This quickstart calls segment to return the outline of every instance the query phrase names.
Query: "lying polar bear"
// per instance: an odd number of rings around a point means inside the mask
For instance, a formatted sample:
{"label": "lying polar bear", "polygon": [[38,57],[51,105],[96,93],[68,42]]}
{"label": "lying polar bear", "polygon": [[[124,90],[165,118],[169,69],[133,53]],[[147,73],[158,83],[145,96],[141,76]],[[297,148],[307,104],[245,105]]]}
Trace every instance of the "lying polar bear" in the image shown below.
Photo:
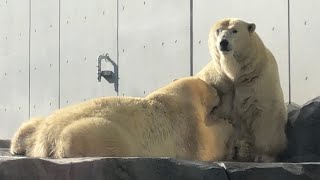
{"label": "lying polar bear", "polygon": [[108,97],[95,99],[58,110],[48,117],[32,119],[21,126],[13,137],[10,151],[13,154],[25,154],[32,157],[50,157],[57,158],[72,157],[95,156],[132,156],[155,157],[165,156],[184,159],[209,161],[212,160],[221,160],[225,158],[226,144],[232,131],[232,126],[228,123],[224,121],[219,121],[212,126],[208,126],[206,121],[210,116],[210,112],[219,102],[216,90],[200,79],[192,77],[188,77],[177,80],[143,98],[123,97]]}
{"label": "lying polar bear", "polygon": [[276,61],[273,55],[265,46],[255,31],[255,24],[246,22],[235,18],[226,18],[218,21],[210,30],[208,43],[212,61],[199,72],[196,76],[210,84],[218,90],[219,95],[221,102],[213,113],[217,117],[231,120],[236,130],[230,142],[235,144],[229,147],[235,146],[236,152],[232,152],[226,160],[253,161],[274,161],[278,154],[282,152],[286,146],[285,126],[287,119],[287,114],[282,91],[280,84],[278,69]]}

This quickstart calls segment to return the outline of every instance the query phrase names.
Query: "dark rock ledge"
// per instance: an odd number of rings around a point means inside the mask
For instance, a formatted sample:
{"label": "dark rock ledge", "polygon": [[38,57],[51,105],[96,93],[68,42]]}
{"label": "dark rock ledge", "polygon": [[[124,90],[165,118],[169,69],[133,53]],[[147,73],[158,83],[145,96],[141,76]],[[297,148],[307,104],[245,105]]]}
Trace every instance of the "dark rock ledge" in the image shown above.
{"label": "dark rock ledge", "polygon": [[44,180],[63,179],[88,180],[93,179],[128,180],[142,179],[149,180],[162,180],[166,179],[189,180],[279,180],[320,180],[320,163],[243,163],[231,162],[211,163],[187,161],[165,158],[87,158],[65,159],[56,160],[48,159],[36,159],[20,157],[0,157],[0,180],[13,179],[29,180],[46,179]]}

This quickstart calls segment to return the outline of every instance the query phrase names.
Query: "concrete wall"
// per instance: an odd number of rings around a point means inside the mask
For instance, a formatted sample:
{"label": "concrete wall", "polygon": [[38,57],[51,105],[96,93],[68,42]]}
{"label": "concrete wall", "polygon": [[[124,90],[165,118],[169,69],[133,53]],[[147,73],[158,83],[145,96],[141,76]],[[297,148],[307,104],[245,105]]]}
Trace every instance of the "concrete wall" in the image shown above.
{"label": "concrete wall", "polygon": [[[31,116],[46,115],[56,109],[71,104],[83,101],[94,97],[123,95],[134,96],[143,96],[177,78],[197,73],[210,59],[207,44],[208,33],[212,24],[219,19],[225,17],[237,17],[256,23],[257,31],[267,46],[274,54],[278,62],[282,86],[286,101],[291,101],[300,104],[320,94],[317,72],[320,62],[316,56],[318,33],[320,29],[320,21],[317,21],[317,10],[320,6],[317,0],[300,1],[296,0],[275,0],[263,1],[245,0],[241,1],[231,0],[222,1],[212,0],[97,0],[63,0],[58,1],[40,0],[19,1],[15,0],[0,0],[0,138],[10,138],[17,127]],[[110,83],[102,78],[101,82],[97,82],[96,67],[96,60],[98,56],[107,53],[118,69],[118,83]],[[111,63],[102,61],[102,70],[115,70]]]}

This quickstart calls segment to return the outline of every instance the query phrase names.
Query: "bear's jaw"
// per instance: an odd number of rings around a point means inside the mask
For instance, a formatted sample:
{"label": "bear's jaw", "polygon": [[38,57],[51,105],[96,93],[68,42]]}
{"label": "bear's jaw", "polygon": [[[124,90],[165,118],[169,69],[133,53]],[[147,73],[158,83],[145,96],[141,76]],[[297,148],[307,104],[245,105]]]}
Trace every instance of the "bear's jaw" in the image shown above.
{"label": "bear's jaw", "polygon": [[223,51],[219,50],[220,55],[223,56],[233,56],[233,54],[232,50],[227,50]]}
{"label": "bear's jaw", "polygon": [[244,75],[246,74],[250,74],[252,69],[256,69],[252,67],[256,65],[257,64],[250,62],[250,57],[241,58],[241,56],[237,54],[231,53],[229,54],[220,54],[220,58],[219,62],[221,70],[222,70],[231,81],[236,82]]}
{"label": "bear's jaw", "polygon": [[241,68],[241,66],[238,61],[236,60],[232,54],[227,54],[229,55],[222,55],[220,58],[220,62],[221,68],[226,75],[227,75],[230,80],[235,81],[239,75]]}

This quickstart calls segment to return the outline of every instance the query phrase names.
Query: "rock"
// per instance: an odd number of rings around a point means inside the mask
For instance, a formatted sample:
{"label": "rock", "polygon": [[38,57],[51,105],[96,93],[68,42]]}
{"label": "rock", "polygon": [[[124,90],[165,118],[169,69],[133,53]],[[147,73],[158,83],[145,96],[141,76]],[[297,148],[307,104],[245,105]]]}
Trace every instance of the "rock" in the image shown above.
{"label": "rock", "polygon": [[0,156],[11,156],[11,155],[8,148],[0,148]]}
{"label": "rock", "polygon": [[206,163],[186,161],[181,161],[165,158],[156,158],[152,159],[144,158],[87,158],[65,159],[56,160],[48,159],[12,158],[5,158],[0,160],[0,180],[13,179],[33,180],[40,179],[52,180],[55,179],[61,180],[68,179],[83,180],[96,179],[125,180],[132,180],[139,179],[146,180],[171,179],[182,180],[187,179],[191,180],[204,179],[228,180],[227,176],[224,169],[215,163],[210,164]]}
{"label": "rock", "polygon": [[0,140],[0,156],[11,156],[10,152],[9,154],[10,141],[11,140]]}
{"label": "rock", "polygon": [[288,122],[286,132],[288,140],[288,147],[282,158],[284,161],[293,162],[311,162],[320,161],[320,97],[318,97],[313,99],[305,104],[299,109],[299,107],[295,107],[291,106],[288,116]]}
{"label": "rock", "polygon": [[50,180],[59,179],[57,180],[72,179],[78,180],[97,179],[126,180],[162,180],[164,179],[183,180],[259,180],[318,180],[320,176],[320,163],[257,163],[219,162],[201,162],[178,160],[167,158],[78,158],[56,159],[39,159],[19,157],[2,157],[0,160],[0,180],[15,179],[32,180],[43,179]]}
{"label": "rock", "polygon": [[294,103],[289,103],[291,104],[287,104],[288,121],[288,122],[292,122],[296,119],[298,114],[299,114],[301,106],[298,105]]}
{"label": "rock", "polygon": [[320,176],[320,163],[244,163],[246,164],[238,163],[225,163],[227,174],[230,180],[319,180]]}
{"label": "rock", "polygon": [[9,148],[10,146],[10,140],[0,140],[0,148]]}

